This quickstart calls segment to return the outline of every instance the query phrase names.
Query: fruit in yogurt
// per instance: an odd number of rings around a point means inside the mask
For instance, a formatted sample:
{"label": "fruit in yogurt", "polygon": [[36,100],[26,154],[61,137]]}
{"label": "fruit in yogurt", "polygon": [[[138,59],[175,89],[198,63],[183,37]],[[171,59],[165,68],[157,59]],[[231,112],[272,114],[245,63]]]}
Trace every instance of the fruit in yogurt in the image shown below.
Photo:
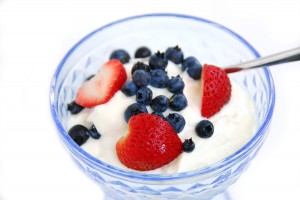
{"label": "fruit in yogurt", "polygon": [[195,130],[197,134],[200,138],[208,138],[212,136],[214,132],[214,127],[211,121],[207,120],[203,120],[199,122],[196,126]]}
{"label": "fruit in yogurt", "polygon": [[169,78],[165,70],[159,69],[153,69],[155,70],[151,70],[150,75],[151,73],[151,80],[150,85],[156,88],[166,88],[168,86],[169,82]]}
{"label": "fruit in yogurt", "polygon": [[141,171],[145,171],[152,170],[159,168],[171,162],[181,154],[183,150],[182,143],[180,139],[177,134],[169,123],[160,117],[152,114],[143,113],[131,117],[128,124],[129,128],[128,134],[124,136],[119,139],[116,145],[117,156],[122,163],[129,168]]}
{"label": "fruit in yogurt", "polygon": [[195,144],[193,140],[192,139],[192,138],[188,139],[185,139],[183,143],[183,151],[187,153],[188,153],[192,152],[195,148]]}
{"label": "fruit in yogurt", "polygon": [[166,53],[166,55],[167,59],[171,61],[176,64],[181,64],[183,62],[184,56],[184,55],[180,47],[176,46],[175,47],[171,47],[167,48]]}
{"label": "fruit in yogurt", "polygon": [[137,86],[131,81],[129,81],[125,83],[121,90],[125,95],[129,97],[135,95],[136,95],[136,94],[138,90]]}
{"label": "fruit in yogurt", "polygon": [[148,47],[142,46],[143,47],[139,47],[136,51],[135,54],[135,58],[145,58],[150,56],[151,55],[151,51]]}
{"label": "fruit in yogurt", "polygon": [[177,113],[170,113],[166,118],[166,122],[167,120],[177,133],[180,133],[184,128],[186,123],[184,117],[181,115]]}
{"label": "fruit in yogurt", "polygon": [[86,142],[89,138],[89,130],[84,126],[79,124],[74,126],[68,131],[68,135],[72,138],[74,142],[80,146]]}
{"label": "fruit in yogurt", "polygon": [[69,111],[73,114],[77,114],[83,110],[85,108],[79,105],[74,101],[73,101],[67,105],[67,107],[68,111]]}
{"label": "fruit in yogurt", "polygon": [[104,64],[100,69],[96,75],[89,80],[85,81],[81,86],[78,91],[76,95],[76,103],[81,106],[86,108],[90,108],[108,102],[114,95],[118,90],[122,88],[127,78],[127,74],[123,65],[119,60],[113,59]]}
{"label": "fruit in yogurt", "polygon": [[226,72],[220,68],[213,65],[204,64],[202,71],[201,88],[202,99],[200,109],[201,107],[201,112],[202,116],[209,118],[219,112],[223,106],[229,102],[231,95],[231,84],[228,76]]}
{"label": "fruit in yogurt", "polygon": [[110,59],[116,59],[123,63],[124,64],[129,62],[130,58],[130,56],[128,52],[122,49],[118,49],[118,50],[113,51],[110,56]]}
{"label": "fruit in yogurt", "polygon": [[173,93],[182,93],[185,85],[181,77],[179,75],[175,77],[172,77],[170,81],[168,83],[168,90]]}
{"label": "fruit in yogurt", "polygon": [[195,80],[199,80],[201,78],[202,66],[198,60],[195,57],[191,56],[186,58],[185,58],[182,64],[182,71],[184,71],[186,70],[188,74],[191,78]]}
{"label": "fruit in yogurt", "polygon": [[145,105],[140,103],[134,103],[130,105],[126,108],[126,109],[124,113],[124,117],[126,122],[128,122],[131,117],[135,115],[137,115],[143,113],[148,113],[148,111]]}
{"label": "fruit in yogurt", "polygon": [[159,51],[153,55],[150,56],[149,61],[149,65],[151,69],[160,69],[165,70],[165,68],[166,68],[168,64],[168,60],[167,57],[166,57],[164,52],[161,52]]}
{"label": "fruit in yogurt", "polygon": [[[231,98],[231,89],[229,94],[223,92],[222,88],[228,88],[227,74],[217,67],[210,65],[203,65],[194,57],[186,57],[180,65],[167,58],[167,53],[161,52],[151,55],[141,51],[137,57],[142,58],[132,60],[124,66],[127,76],[119,90],[105,103],[93,106],[89,109],[84,109],[79,115],[72,113],[73,109],[69,109],[72,115],[68,123],[71,128],[79,124],[83,125],[87,128],[73,129],[70,135],[85,150],[94,156],[111,165],[125,169],[144,171],[151,173],[173,173],[194,170],[220,160],[240,147],[243,143],[249,139],[254,128],[252,105],[244,91],[233,82],[232,97]],[[221,98],[222,104],[216,104],[220,110],[213,113],[209,107],[210,103],[215,106],[216,97]],[[229,102],[228,109],[221,109],[228,103],[222,100],[224,93]],[[98,73],[93,77],[87,79],[84,83],[97,80]],[[92,85],[90,92],[97,93],[97,87]],[[103,80],[110,82],[111,76],[106,76]],[[204,116],[202,111],[206,109],[210,112]]]}
{"label": "fruit in yogurt", "polygon": [[164,112],[168,109],[169,105],[169,100],[166,96],[162,95],[159,95],[157,96],[151,101],[150,106],[154,111],[155,112],[163,113]]}

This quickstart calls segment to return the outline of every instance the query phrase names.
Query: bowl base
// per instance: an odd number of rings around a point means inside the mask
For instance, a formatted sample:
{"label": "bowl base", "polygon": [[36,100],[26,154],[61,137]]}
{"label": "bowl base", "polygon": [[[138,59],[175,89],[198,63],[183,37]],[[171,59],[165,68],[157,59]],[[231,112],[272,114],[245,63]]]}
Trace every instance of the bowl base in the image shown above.
{"label": "bowl base", "polygon": [[[211,200],[232,200],[230,193],[227,191],[224,192],[218,195],[214,198]],[[115,200],[114,198],[106,194],[105,195],[103,200]]]}

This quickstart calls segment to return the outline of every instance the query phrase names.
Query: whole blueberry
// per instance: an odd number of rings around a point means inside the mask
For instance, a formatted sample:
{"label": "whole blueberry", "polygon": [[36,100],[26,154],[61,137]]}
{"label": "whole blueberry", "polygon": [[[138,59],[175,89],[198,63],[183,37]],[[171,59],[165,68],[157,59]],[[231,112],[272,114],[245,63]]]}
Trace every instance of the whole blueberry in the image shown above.
{"label": "whole blueberry", "polygon": [[167,110],[169,105],[169,99],[167,97],[163,95],[158,95],[160,96],[157,96],[151,101],[150,106],[153,110],[155,112],[161,112],[161,113]]}
{"label": "whole blueberry", "polygon": [[196,126],[195,130],[198,136],[202,138],[208,138],[212,136],[214,132],[214,127],[212,123],[208,120],[203,120],[199,122]]}
{"label": "whole blueberry", "polygon": [[80,146],[86,142],[88,140],[89,136],[89,131],[85,126],[81,125],[80,126],[79,124],[74,126],[68,131],[68,135],[72,138],[74,142]]}
{"label": "whole blueberry", "polygon": [[182,64],[182,71],[184,71],[189,68],[193,66],[201,66],[200,62],[194,57],[193,56],[189,56],[191,57],[187,57],[186,60],[185,58]]}
{"label": "whole blueberry", "polygon": [[169,78],[166,72],[166,71],[159,69],[156,69],[152,70],[150,74],[151,74],[151,80],[150,85],[157,88],[166,88],[168,84],[169,80]]}
{"label": "whole blueberry", "polygon": [[181,49],[177,46],[173,47],[169,47],[166,51],[166,55],[167,59],[171,61],[176,64],[179,64],[183,62],[184,55]]}
{"label": "whole blueberry", "polygon": [[152,112],[151,114],[161,117],[163,119],[165,119],[164,115],[160,112]]}
{"label": "whole blueberry", "polygon": [[101,135],[96,128],[95,125],[92,125],[89,130],[89,134],[92,138],[97,139],[98,139],[102,136]]}
{"label": "whole blueberry", "polygon": [[148,113],[148,111],[145,105],[138,103],[134,103],[130,105],[126,108],[126,109],[124,113],[124,117],[126,122],[128,122],[131,117],[138,114],[143,113]]}
{"label": "whole blueberry", "polygon": [[188,153],[193,151],[195,148],[195,144],[192,139],[192,138],[188,139],[185,139],[183,143],[183,151]]}
{"label": "whole blueberry", "polygon": [[185,85],[181,77],[179,75],[175,77],[173,77],[171,78],[168,83],[168,90],[173,93],[182,93],[185,86]]}
{"label": "whole blueberry", "polygon": [[152,94],[152,90],[147,87],[142,87],[144,88],[141,88],[137,91],[136,96],[136,101],[139,103],[141,103],[145,105],[149,105],[151,103],[153,92]]}
{"label": "whole blueberry", "polygon": [[135,53],[135,58],[145,58],[150,56],[151,54],[151,50],[147,47],[143,46],[139,48],[138,48]]}
{"label": "whole blueberry", "polygon": [[150,84],[151,78],[151,77],[150,73],[147,72],[143,70],[139,69],[140,70],[137,70],[133,73],[132,78],[133,81],[138,88],[145,87]]}
{"label": "whole blueberry", "polygon": [[165,57],[165,53],[158,51],[158,52],[151,56],[150,57],[149,61],[149,65],[151,69],[163,69],[163,70],[167,67],[168,61],[169,60]]}
{"label": "whole blueberry", "polygon": [[150,69],[151,70],[149,66],[146,64],[142,62],[138,62],[134,64],[131,71],[131,73],[132,75],[135,71],[140,69],[145,71],[149,73],[150,73]]}
{"label": "whole blueberry", "polygon": [[113,51],[110,56],[110,60],[113,59],[117,59],[124,64],[129,62],[130,58],[130,56],[128,52],[122,49],[118,49],[118,50]]}
{"label": "whole blueberry", "polygon": [[71,114],[77,114],[83,110],[85,108],[81,106],[74,101],[70,102],[72,103],[67,104],[67,110],[71,112]]}
{"label": "whole blueberry", "polygon": [[196,80],[199,80],[201,77],[202,70],[202,66],[193,66],[187,69],[188,76],[189,75],[192,79]]}
{"label": "whole blueberry", "polygon": [[135,95],[138,89],[134,82],[130,81],[129,81],[125,83],[121,90],[126,96],[131,96]]}
{"label": "whole blueberry", "polygon": [[170,113],[166,118],[166,119],[178,134],[179,133],[184,129],[186,123],[184,117],[177,113]]}
{"label": "whole blueberry", "polygon": [[187,104],[187,100],[185,96],[183,96],[185,95],[180,93],[178,94],[174,94],[169,100],[170,104],[169,105],[170,109],[174,110],[175,111],[180,111],[184,109],[185,107],[186,109]]}

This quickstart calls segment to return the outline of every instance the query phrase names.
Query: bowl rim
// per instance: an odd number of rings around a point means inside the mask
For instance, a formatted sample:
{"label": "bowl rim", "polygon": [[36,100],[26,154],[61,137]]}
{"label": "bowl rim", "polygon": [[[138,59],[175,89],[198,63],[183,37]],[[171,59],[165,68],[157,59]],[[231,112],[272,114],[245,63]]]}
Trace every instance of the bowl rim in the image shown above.
{"label": "bowl rim", "polygon": [[[253,46],[242,37],[230,29],[222,25],[212,21],[199,17],[189,15],[172,13],[151,13],[149,14],[145,14],[128,17],[109,23],[101,27],[96,29],[85,36],[72,47],[63,58],[59,64],[52,78],[49,97],[50,103],[50,108],[52,116],[60,135],[66,142],[68,148],[87,162],[100,168],[104,172],[119,178],[138,182],[145,181],[177,181],[190,178],[204,176],[208,174],[221,169],[233,163],[241,156],[247,152],[254,145],[255,145],[264,134],[269,126],[273,114],[275,102],[275,88],[272,76],[268,68],[264,68],[263,70],[267,80],[268,86],[270,90],[269,96],[270,102],[265,119],[262,125],[251,139],[242,147],[234,153],[221,160],[206,167],[190,171],[170,174],[153,174],[131,171],[115,167],[100,160],[86,152],[69,137],[67,132],[63,127],[57,116],[57,109],[55,101],[55,90],[58,77],[65,63],[70,55],[83,43],[95,34],[103,30],[121,23],[136,19],[156,17],[167,17],[178,18],[197,21],[208,24],[217,28],[218,28],[236,38],[240,42],[246,46],[255,57],[260,57],[260,54],[255,50]],[[58,90],[59,92],[61,89],[61,85]],[[89,167],[95,168],[93,165]]]}

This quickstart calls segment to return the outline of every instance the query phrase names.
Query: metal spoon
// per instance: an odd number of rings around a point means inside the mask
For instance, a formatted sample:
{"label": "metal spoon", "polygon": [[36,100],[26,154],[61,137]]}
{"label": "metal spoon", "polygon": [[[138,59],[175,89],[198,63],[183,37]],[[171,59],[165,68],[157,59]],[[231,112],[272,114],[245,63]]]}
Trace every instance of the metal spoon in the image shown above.
{"label": "metal spoon", "polygon": [[286,63],[300,60],[300,47],[297,48],[281,52],[267,56],[256,59],[242,63],[237,64],[228,66],[222,67],[227,73],[230,73],[239,71],[247,69],[251,69],[260,67],[269,66]]}

